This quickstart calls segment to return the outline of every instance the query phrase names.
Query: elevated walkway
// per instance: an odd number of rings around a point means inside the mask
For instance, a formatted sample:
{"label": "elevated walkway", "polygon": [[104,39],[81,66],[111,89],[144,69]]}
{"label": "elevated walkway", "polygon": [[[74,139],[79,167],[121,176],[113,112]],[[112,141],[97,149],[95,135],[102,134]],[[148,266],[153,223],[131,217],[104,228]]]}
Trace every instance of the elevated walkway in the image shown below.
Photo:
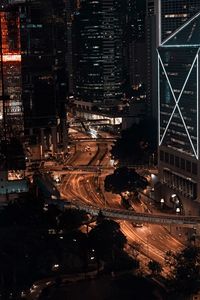
{"label": "elevated walkway", "polygon": [[104,138],[100,137],[96,138],[92,138],[86,137],[88,138],[84,138],[80,137],[82,138],[76,138],[71,141],[72,145],[73,143],[82,142],[92,142],[103,143],[112,142],[116,141],[116,138]]}
{"label": "elevated walkway", "polygon": [[78,200],[72,200],[65,202],[65,200],[60,199],[55,202],[64,209],[67,209],[69,206],[69,202],[76,208],[84,210],[94,216],[96,216],[99,214],[100,210],[104,216],[109,218],[136,222],[145,223],[164,225],[176,225],[188,227],[195,227],[200,226],[200,216],[184,216],[164,214],[139,213],[123,209],[101,208],[94,206],[90,205],[86,205]]}

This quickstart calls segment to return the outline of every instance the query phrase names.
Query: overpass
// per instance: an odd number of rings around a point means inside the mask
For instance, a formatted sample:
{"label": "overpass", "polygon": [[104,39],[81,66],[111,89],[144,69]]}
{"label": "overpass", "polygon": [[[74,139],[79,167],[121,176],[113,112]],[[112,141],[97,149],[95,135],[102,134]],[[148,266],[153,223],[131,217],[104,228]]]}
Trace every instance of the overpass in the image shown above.
{"label": "overpass", "polygon": [[62,170],[77,170],[82,171],[80,170],[87,171],[91,171],[96,172],[100,170],[114,170],[114,167],[110,166],[98,165],[80,165],[74,166],[68,165],[67,167],[67,165],[63,167]]}
{"label": "overpass", "polygon": [[103,143],[112,142],[116,141],[116,138],[105,138],[101,137],[95,138],[88,138],[90,137],[85,138],[79,137],[81,138],[76,138],[71,141],[72,145],[73,143],[84,142],[92,142]]}
{"label": "overpass", "polygon": [[117,209],[105,208],[101,209],[96,207],[90,207],[80,204],[82,205],[78,205],[79,209],[82,209],[88,212],[92,215],[97,215],[101,211],[104,216],[109,218],[123,220],[136,222],[143,223],[148,223],[162,225],[175,225],[186,226],[192,227],[199,224],[200,226],[200,217],[191,216],[187,216],[169,215],[157,214],[139,213],[122,209]]}
{"label": "overpass", "polygon": [[[53,200],[49,200],[48,204],[49,203],[59,205],[60,209],[67,209],[71,207],[78,209],[83,210],[96,217],[100,211],[106,217],[114,219],[130,221],[138,223],[147,223],[161,225],[177,225],[185,227],[200,227],[200,216],[184,216],[164,214],[139,213],[123,209],[101,208],[91,205],[87,205],[78,200],[72,200],[68,201],[64,199],[57,199],[55,204]],[[70,207],[69,205],[70,202]]]}
{"label": "overpass", "polygon": [[80,200],[82,199],[77,199],[69,200],[60,198],[60,194],[58,190],[55,186],[53,182],[47,174],[39,173],[34,176],[34,181],[43,192],[47,199],[46,202],[48,204],[54,204],[58,206],[62,210],[68,209],[70,207],[81,210],[84,210],[93,216],[97,216],[99,214],[100,210],[104,216],[110,218],[114,219],[130,221],[134,222],[155,224],[162,225],[176,225],[188,227],[197,227],[200,232],[200,216],[186,216],[163,214],[139,213],[123,209],[102,208],[92,205],[87,205]]}

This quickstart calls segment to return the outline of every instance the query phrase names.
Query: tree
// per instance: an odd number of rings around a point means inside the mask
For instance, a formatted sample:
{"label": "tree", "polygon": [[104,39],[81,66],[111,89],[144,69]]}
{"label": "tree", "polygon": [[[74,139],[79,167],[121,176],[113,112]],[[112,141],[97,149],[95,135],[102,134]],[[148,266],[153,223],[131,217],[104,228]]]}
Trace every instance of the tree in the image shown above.
{"label": "tree", "polygon": [[155,120],[151,119],[142,120],[139,124],[133,124],[132,127],[125,130],[121,134],[121,138],[117,139],[111,151],[112,155],[118,160],[123,162],[125,157],[130,163],[137,164],[148,163],[151,155],[157,151],[157,125]]}
{"label": "tree", "polygon": [[118,168],[113,172],[115,173],[107,176],[106,176],[104,184],[105,188],[106,191],[110,191],[114,193],[121,193],[128,190],[129,191],[135,191],[138,189],[144,189],[147,187],[148,183],[145,177],[141,176],[133,169],[129,169],[126,167],[121,167],[123,168]]}
{"label": "tree", "polygon": [[148,268],[151,270],[152,274],[152,275],[156,275],[161,273],[162,269],[162,267],[160,263],[156,261],[153,260],[149,261],[148,266]]}
{"label": "tree", "polygon": [[88,218],[86,213],[85,211],[81,211],[74,209],[67,209],[60,215],[58,220],[59,224],[59,228],[63,229],[67,231],[71,231],[72,230],[77,229],[82,225],[85,220],[86,222]]}
{"label": "tree", "polygon": [[170,250],[166,252],[165,256],[164,260],[165,258],[165,264],[171,268],[173,268],[173,267],[175,264],[176,257],[175,253],[172,253],[174,252]]}
{"label": "tree", "polygon": [[[87,218],[87,213],[80,211],[70,210],[63,213],[54,205],[50,205],[44,210],[44,203],[30,196],[18,201],[10,202],[6,208],[1,210],[0,215],[0,226],[1,224],[0,237],[1,241],[0,246],[0,290],[3,291],[4,299],[12,292],[18,293],[26,286],[42,277],[50,276],[53,273],[52,266],[57,263],[64,268],[59,271],[71,270],[74,271],[74,262],[82,262],[78,265],[83,267],[87,250],[87,236],[78,230],[80,226]],[[69,257],[74,257],[73,261],[68,258],[68,266],[65,259]]]}
{"label": "tree", "polygon": [[62,211],[54,204],[49,204],[47,208],[43,209],[43,215],[44,213],[43,220],[43,226],[46,226],[47,229],[54,229],[55,231],[59,230],[59,226],[58,222],[59,218],[62,214]]}
{"label": "tree", "polygon": [[170,283],[176,292],[177,293],[185,295],[188,295],[195,292],[199,289],[200,279],[199,281],[200,275],[200,248],[195,246],[190,245],[177,254],[172,253],[168,260],[170,261],[172,268],[172,272],[170,280]]}
{"label": "tree", "polygon": [[101,223],[95,226],[89,233],[89,241],[92,248],[94,248],[99,258],[105,260],[111,260],[113,259],[113,255],[116,251],[117,250],[122,251],[126,242],[126,238],[120,229],[120,225],[116,222],[112,220],[104,219]]}
{"label": "tree", "polygon": [[105,220],[105,218],[101,210],[100,210],[98,214],[96,220],[97,225],[98,224],[102,223],[103,220]]}

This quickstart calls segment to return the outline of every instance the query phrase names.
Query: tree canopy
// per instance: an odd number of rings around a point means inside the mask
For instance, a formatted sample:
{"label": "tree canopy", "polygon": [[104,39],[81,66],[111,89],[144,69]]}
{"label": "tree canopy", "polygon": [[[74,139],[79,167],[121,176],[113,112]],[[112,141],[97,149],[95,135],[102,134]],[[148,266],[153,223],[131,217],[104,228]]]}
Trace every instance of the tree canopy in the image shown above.
{"label": "tree canopy", "polygon": [[0,289],[4,299],[12,292],[17,294],[25,287],[40,278],[51,276],[54,271],[52,268],[57,263],[60,267],[59,272],[73,271],[78,269],[78,271],[82,270],[87,256],[85,253],[87,250],[87,235],[77,230],[80,226],[87,218],[86,212],[70,209],[64,212],[60,210],[54,205],[44,206],[44,201],[37,199],[30,195],[25,198],[14,202],[10,202],[7,207],[0,211],[0,226],[1,224],[0,237],[1,241],[0,246]]}
{"label": "tree canopy", "polygon": [[113,174],[109,175],[105,178],[104,186],[106,191],[110,191],[114,193],[121,193],[128,190],[129,191],[135,191],[138,189],[144,189],[146,188],[148,183],[145,177],[139,175],[134,169],[130,169],[126,167],[122,167],[116,169]]}
{"label": "tree canopy", "polygon": [[156,261],[152,260],[150,262],[149,260],[148,267],[151,271],[152,273],[152,275],[160,274],[162,270],[162,267],[160,263]]}
{"label": "tree canopy", "polygon": [[141,163],[145,163],[149,162],[149,158],[157,149],[157,125],[155,120],[151,119],[142,120],[139,124],[134,124],[129,128],[121,132],[121,138],[117,139],[117,140],[112,148],[111,153],[114,157],[114,158],[119,160],[123,162],[125,157],[131,163],[136,164]]}
{"label": "tree canopy", "polygon": [[85,211],[72,209],[69,209],[65,211],[59,216],[58,223],[59,221],[59,227],[64,230],[68,231],[73,230],[78,228],[86,221],[88,221],[87,215]]}
{"label": "tree canopy", "polygon": [[112,220],[104,219],[103,221],[92,229],[89,234],[89,238],[91,245],[95,250],[99,257],[105,259],[105,257],[112,257],[113,251],[114,249],[123,250],[124,246],[126,242],[126,238],[122,232],[120,230],[120,225],[116,222]]}
{"label": "tree canopy", "polygon": [[176,293],[184,295],[188,295],[198,291],[200,282],[200,248],[195,246],[188,246],[180,252],[176,254],[172,253],[173,252],[167,253],[167,261],[170,266],[172,269],[172,276],[170,281],[176,292]]}

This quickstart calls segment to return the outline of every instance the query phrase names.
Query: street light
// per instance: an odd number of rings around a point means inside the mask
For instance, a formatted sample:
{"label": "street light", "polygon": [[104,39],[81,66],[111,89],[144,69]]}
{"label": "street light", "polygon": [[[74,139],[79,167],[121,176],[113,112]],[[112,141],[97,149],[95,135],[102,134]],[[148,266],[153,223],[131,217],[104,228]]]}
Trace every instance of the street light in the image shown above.
{"label": "street light", "polygon": [[180,201],[178,200],[180,199],[176,199],[175,202],[176,205],[178,205]]}
{"label": "street light", "polygon": [[165,198],[161,198],[160,202],[161,204],[161,208],[163,208],[165,200],[163,199]]}
{"label": "street light", "polygon": [[59,264],[54,264],[52,267],[52,271],[58,271],[58,270],[60,266]]}

